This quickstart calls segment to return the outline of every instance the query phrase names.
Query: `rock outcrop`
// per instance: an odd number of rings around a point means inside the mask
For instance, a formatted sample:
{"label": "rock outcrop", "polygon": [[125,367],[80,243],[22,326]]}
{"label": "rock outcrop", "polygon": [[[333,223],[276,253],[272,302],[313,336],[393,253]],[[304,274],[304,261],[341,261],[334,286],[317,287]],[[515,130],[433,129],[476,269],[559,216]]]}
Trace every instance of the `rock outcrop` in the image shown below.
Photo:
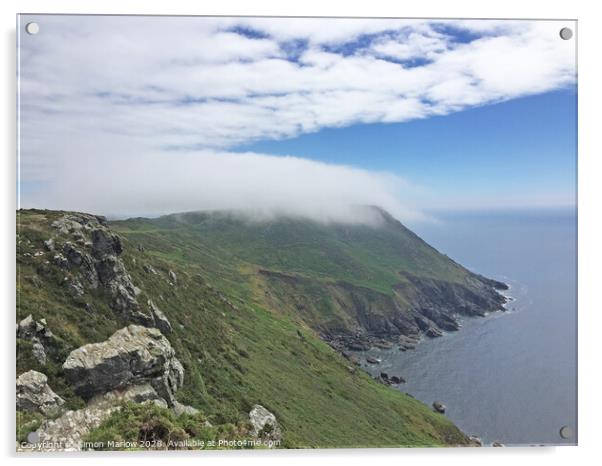
{"label": "rock outcrop", "polygon": [[93,397],[83,409],[68,411],[58,418],[44,421],[37,431],[39,447],[46,451],[81,451],[84,446],[82,442],[86,435],[94,428],[100,426],[102,422],[108,418],[111,413],[120,409],[123,402],[128,401],[139,403],[155,403],[160,406],[166,407],[165,401],[160,398],[152,386],[148,384],[141,384],[121,390],[116,390]]}
{"label": "rock outcrop", "polygon": [[148,300],[147,303],[154,321],[155,326],[163,333],[168,334],[172,332],[172,327],[170,322],[163,312],[156,306],[152,300]]}
{"label": "rock outcrop", "polygon": [[416,349],[415,348],[417,344],[418,344],[419,340],[416,336],[414,338],[402,335],[400,335],[398,339],[399,349],[399,350],[403,351]]}
{"label": "rock outcrop", "polygon": [[39,340],[34,338],[32,341],[32,355],[34,358],[40,365],[45,366],[46,364],[47,357],[45,348]]}
{"label": "rock outcrop", "polygon": [[406,381],[403,377],[395,375],[390,376],[385,372],[381,372],[377,378],[377,380],[386,385],[398,385],[404,383],[406,383]]}
{"label": "rock outcrop", "polygon": [[[178,402],[175,397],[176,392],[183,382],[184,370],[169,342],[158,329],[131,325],[116,332],[104,342],[85,345],[71,352],[63,366],[65,377],[75,392],[88,401],[85,408],[65,412],[58,417],[45,420],[36,432],[38,441],[28,450],[59,451],[79,451],[86,448],[83,439],[93,429],[99,426],[115,411],[120,409],[124,402],[153,403],[164,408],[171,408],[177,416],[198,414],[198,410]],[[17,379],[17,409],[38,411],[48,417],[57,416],[64,401],[48,387],[46,375],[30,370]]]}
{"label": "rock outcrop", "polygon": [[37,371],[31,370],[20,375],[16,381],[16,407],[18,410],[39,412],[46,416],[55,416],[59,413],[65,401],[59,396],[47,385],[47,376]]}
{"label": "rock outcrop", "polygon": [[282,437],[282,433],[278,422],[275,415],[259,404],[255,404],[249,414],[249,418],[253,431],[254,436],[268,441],[277,442],[281,441]]}
{"label": "rock outcrop", "polygon": [[[94,289],[101,287],[111,295],[111,308],[140,323],[145,320],[143,315],[139,315],[137,297],[138,291],[134,284],[122,261],[119,257],[123,251],[121,239],[107,228],[106,221],[103,217],[85,214],[67,214],[60,219],[55,221],[51,224],[61,235],[67,235],[68,239],[62,244],[62,254],[57,254],[54,259],[54,263],[62,267],[69,267],[70,271],[87,287]],[[51,238],[54,249],[58,246],[58,241],[64,238]],[[145,316],[150,320],[150,316]]]}
{"label": "rock outcrop", "polygon": [[182,365],[175,356],[175,352],[171,345],[158,329],[131,325],[116,332],[104,342],[85,345],[71,352],[63,366],[65,376],[77,394],[87,399],[99,394],[136,385],[149,384],[168,406],[174,406],[176,392],[183,382],[184,372]]}
{"label": "rock outcrop", "polygon": [[[70,276],[66,277],[65,284],[67,290],[72,296],[82,298],[85,294],[87,288],[94,290],[99,288],[108,293],[110,307],[129,321],[147,326],[155,326],[165,333],[171,332],[171,324],[165,315],[150,300],[147,307],[140,304],[138,298],[141,291],[134,283],[121,257],[124,247],[121,238],[108,228],[104,217],[85,214],[66,214],[60,219],[53,222],[52,226],[63,236],[49,239],[45,243],[48,250],[54,250],[59,247],[59,243],[67,235],[67,240],[62,243],[61,251],[55,255],[52,261],[55,265],[68,271]],[[170,278],[175,282],[175,275],[171,271]],[[151,271],[156,272],[149,265]]]}
{"label": "rock outcrop", "polygon": [[[176,392],[183,384],[184,370],[171,345],[164,335],[172,331],[171,323],[159,307],[135,285],[122,257],[124,246],[122,239],[111,231],[103,217],[69,212],[50,224],[55,232],[43,242],[43,250],[35,253],[36,257],[46,255],[48,259],[38,264],[37,273],[55,279],[60,276],[63,289],[72,296],[87,313],[100,312],[95,304],[101,296],[113,311],[132,324],[117,331],[107,341],[85,345],[71,352],[63,364],[64,377],[70,388],[86,401],[86,406],[78,410],[64,412],[64,400],[48,387],[46,375],[35,371],[26,372],[17,379],[17,410],[40,412],[46,419],[39,428],[35,447],[47,451],[82,450],[81,440],[94,428],[100,425],[112,412],[121,408],[123,402],[150,403],[173,410],[176,415],[195,415],[199,410],[176,401]],[[46,364],[47,357],[58,363],[62,341],[56,339],[43,319],[36,321],[31,314],[16,325],[17,338],[31,342],[31,353],[40,365]],[[176,274],[170,271],[169,279],[176,283]],[[153,274],[159,273],[150,266]]]}
{"label": "rock outcrop", "polygon": [[35,321],[31,314],[17,324],[16,331],[17,338],[27,340],[32,343],[32,354],[34,358],[39,364],[43,366],[46,364],[47,354],[47,350],[46,346],[52,343],[54,336],[48,327],[45,319],[40,319],[39,321]]}
{"label": "rock outcrop", "polygon": [[48,327],[45,319],[41,319],[38,321],[34,320],[31,314],[17,324],[17,338],[27,339],[30,340],[34,338],[38,338],[44,340],[49,340],[54,336]]}

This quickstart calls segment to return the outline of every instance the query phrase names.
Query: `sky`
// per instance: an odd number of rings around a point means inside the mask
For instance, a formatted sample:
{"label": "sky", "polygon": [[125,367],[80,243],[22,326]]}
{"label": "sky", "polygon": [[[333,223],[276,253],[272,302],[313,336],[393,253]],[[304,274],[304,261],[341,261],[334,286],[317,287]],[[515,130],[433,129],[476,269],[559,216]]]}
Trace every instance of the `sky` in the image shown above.
{"label": "sky", "polygon": [[[575,206],[576,120],[575,40],[561,41],[558,30],[571,22],[441,20],[72,16],[21,16],[19,32],[19,206],[87,211],[117,217],[212,209],[245,209],[268,215],[282,213],[302,215],[325,221],[360,221],[355,205],[379,205],[403,221],[430,220],[432,210],[545,208]],[[35,19],[41,26],[37,36],[23,33],[24,24]]]}

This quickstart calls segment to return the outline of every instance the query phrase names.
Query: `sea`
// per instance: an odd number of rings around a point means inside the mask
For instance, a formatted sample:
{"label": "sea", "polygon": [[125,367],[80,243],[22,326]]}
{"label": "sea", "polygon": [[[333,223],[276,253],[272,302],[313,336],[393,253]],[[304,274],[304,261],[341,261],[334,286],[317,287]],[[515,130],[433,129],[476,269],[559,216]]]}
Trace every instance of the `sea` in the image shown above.
{"label": "sea", "polygon": [[[503,281],[511,287],[506,294],[512,298],[505,312],[496,312],[482,318],[463,318],[461,331],[445,333],[442,337],[423,340],[414,351],[372,349],[361,354],[363,367],[374,375],[384,372],[402,376],[407,382],[397,388],[430,405],[437,400],[446,406],[446,414],[464,433],[478,436],[486,446],[496,441],[506,445],[569,445],[577,443],[577,232],[575,209],[534,211],[475,212],[435,213],[435,221],[410,226],[414,231],[431,245],[474,272]],[[364,363],[368,354],[381,360],[378,366]]]}

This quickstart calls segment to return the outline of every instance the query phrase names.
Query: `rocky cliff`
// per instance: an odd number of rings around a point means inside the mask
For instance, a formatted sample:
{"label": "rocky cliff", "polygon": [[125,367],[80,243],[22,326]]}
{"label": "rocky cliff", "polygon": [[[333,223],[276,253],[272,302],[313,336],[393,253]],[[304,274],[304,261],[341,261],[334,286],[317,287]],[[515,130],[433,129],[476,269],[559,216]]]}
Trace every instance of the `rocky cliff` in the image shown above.
{"label": "rocky cliff", "polygon": [[[460,329],[458,316],[482,317],[491,312],[503,311],[506,298],[498,291],[508,289],[505,284],[475,275],[468,276],[462,284],[400,273],[400,282],[392,287],[392,293],[384,293],[373,289],[344,282],[329,283],[321,285],[309,278],[263,270],[259,270],[270,291],[268,298],[272,306],[287,307],[306,319],[319,333],[322,338],[338,349],[366,350],[375,345],[387,343],[399,346],[401,350],[412,349],[421,337],[441,337],[445,331],[456,331]],[[326,305],[335,316],[329,320],[314,319],[319,310],[315,307]]]}
{"label": "rocky cliff", "polygon": [[[124,407],[125,403],[148,404],[171,410],[175,416],[196,417],[200,410],[178,401],[176,395],[184,380],[184,369],[168,339],[164,335],[172,332],[171,323],[157,305],[136,286],[121,256],[123,249],[121,238],[109,229],[103,217],[79,213],[67,213],[48,223],[51,236],[42,241],[43,248],[33,253],[23,252],[21,257],[26,263],[37,258],[36,275],[28,277],[39,287],[38,277],[51,278],[51,284],[82,309],[81,318],[83,326],[89,316],[102,311],[93,304],[93,300],[106,304],[109,312],[106,318],[142,324],[132,324],[118,330],[105,341],[86,344],[71,351],[63,362],[61,357],[65,342],[51,331],[44,317],[37,321],[30,314],[16,324],[17,341],[26,341],[32,345],[22,357],[30,356],[38,366],[56,373],[56,365],[60,364],[60,378],[72,392],[85,402],[79,409],[68,409],[64,399],[52,390],[45,374],[35,370],[24,371],[16,380],[16,406],[18,413],[34,413],[42,416],[36,430],[31,430],[17,447],[19,451],[77,451],[88,448],[86,437]],[[282,440],[276,417],[259,404],[249,415],[248,433],[251,437],[268,439],[273,443]],[[166,276],[172,287],[178,280],[174,271],[168,270]],[[266,424],[273,427],[269,436],[260,430]],[[196,420],[204,427],[213,427],[202,417]],[[158,274],[152,266],[145,266],[150,273]],[[17,416],[18,430],[23,417]],[[262,416],[255,414],[260,407]]]}

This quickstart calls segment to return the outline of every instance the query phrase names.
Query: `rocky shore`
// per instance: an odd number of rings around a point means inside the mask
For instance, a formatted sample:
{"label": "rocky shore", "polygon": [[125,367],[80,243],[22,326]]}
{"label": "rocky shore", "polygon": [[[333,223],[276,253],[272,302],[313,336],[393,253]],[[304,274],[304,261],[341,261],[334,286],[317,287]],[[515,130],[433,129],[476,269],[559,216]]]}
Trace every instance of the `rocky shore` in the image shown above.
{"label": "rocky shore", "polygon": [[407,280],[412,284],[412,290],[406,285],[399,285],[398,289],[404,288],[405,296],[412,296],[413,300],[409,308],[404,309],[398,306],[398,310],[387,317],[372,320],[366,324],[360,323],[354,332],[322,332],[320,337],[338,352],[351,351],[366,351],[374,347],[385,349],[397,348],[401,351],[413,350],[422,338],[436,338],[442,336],[444,332],[457,331],[462,329],[458,319],[460,316],[473,317],[483,317],[493,312],[503,312],[510,298],[501,293],[509,288],[507,284],[478,275],[471,275],[464,284],[458,284],[429,279],[424,279],[406,275]]}
{"label": "rocky shore", "polygon": [[[364,352],[374,348],[389,350],[396,348],[403,352],[415,349],[417,344],[424,338],[436,338],[441,336],[447,331],[457,331],[461,329],[457,316],[483,317],[492,312],[505,312],[505,305],[513,299],[500,292],[510,289],[507,284],[478,275],[474,275],[466,286],[451,285],[413,279],[413,283],[418,286],[422,293],[409,313],[401,313],[395,321],[404,325],[384,324],[380,332],[372,333],[365,328],[352,333],[322,334],[321,338],[355,366],[362,367],[362,360],[356,352]],[[374,379],[385,385],[397,387],[407,381],[400,375],[390,375],[384,371],[374,375]],[[382,362],[378,357],[366,356],[363,360],[365,365],[377,366]],[[432,404],[434,411],[443,414],[446,408],[441,402],[436,401]]]}

